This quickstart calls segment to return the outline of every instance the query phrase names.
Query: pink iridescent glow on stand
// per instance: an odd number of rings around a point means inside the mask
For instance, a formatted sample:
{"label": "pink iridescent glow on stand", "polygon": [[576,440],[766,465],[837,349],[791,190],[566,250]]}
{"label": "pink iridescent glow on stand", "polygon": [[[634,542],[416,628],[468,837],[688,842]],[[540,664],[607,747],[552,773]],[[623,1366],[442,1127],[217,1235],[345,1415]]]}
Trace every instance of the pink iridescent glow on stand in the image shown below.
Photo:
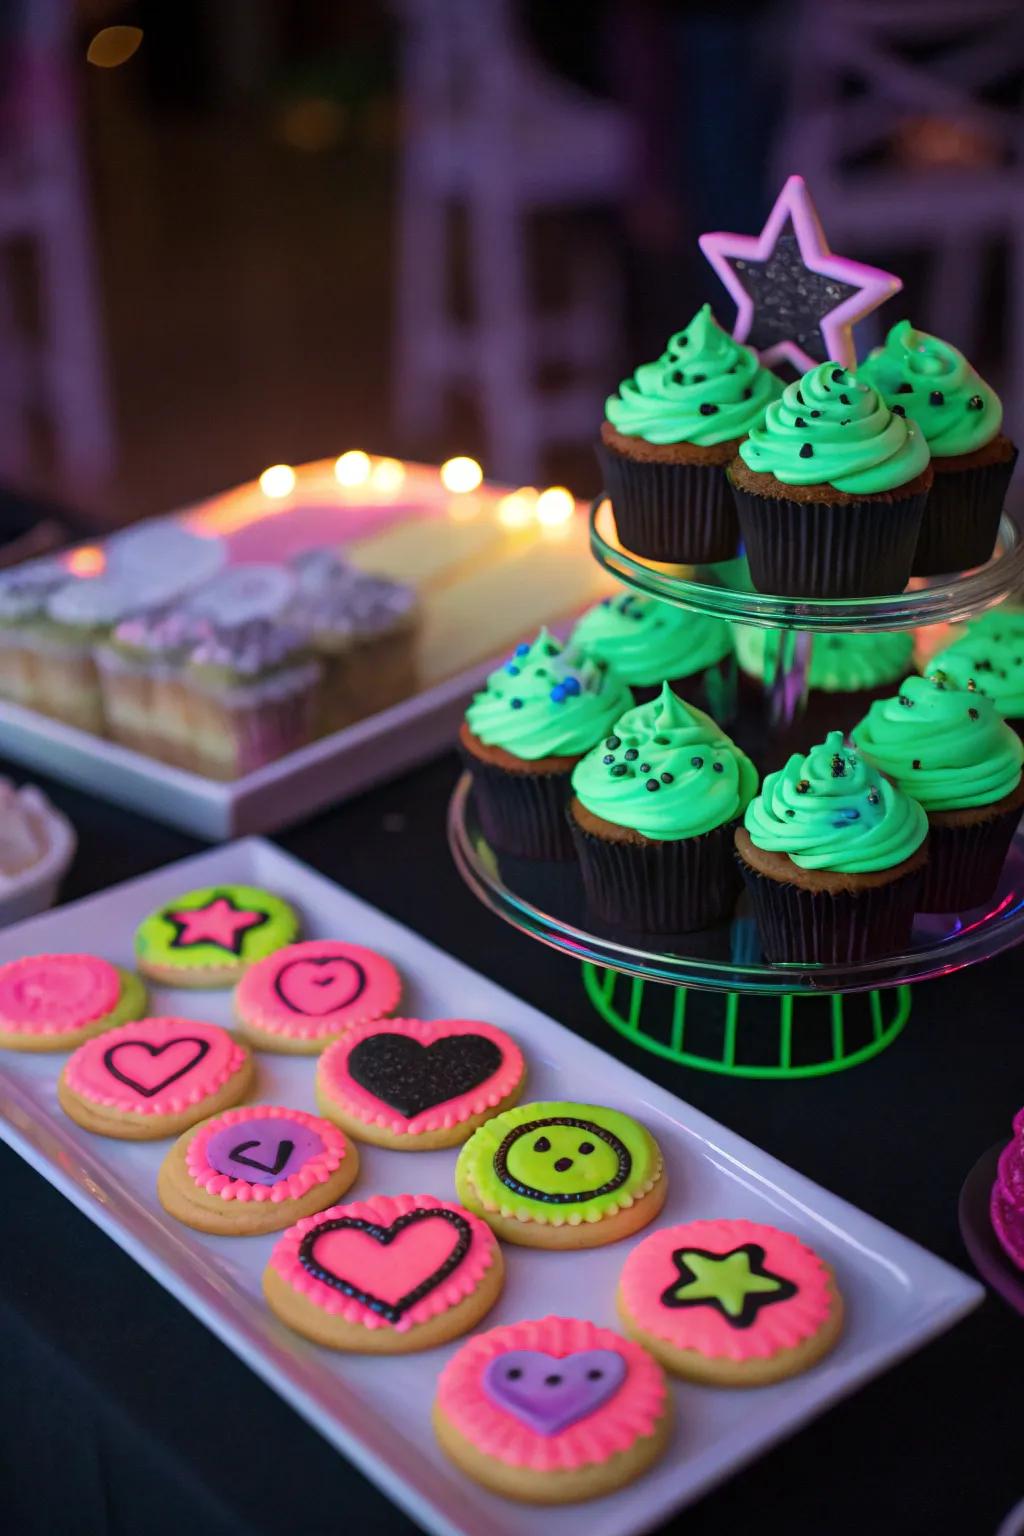
{"label": "pink iridescent glow on stand", "polygon": [[[809,270],[858,290],[821,318],[820,325],[828,356],[845,367],[856,368],[856,355],[851,327],[902,288],[902,281],[892,273],[831,253],[821,223],[802,176],[789,176],[759,236],[720,232],[706,233],[699,238],[700,247],[738,306],[733,334],[738,341],[745,341],[752,330],[755,310],[754,301],[730,265],[730,259],[767,262],[787,224],[792,223],[803,262]],[[766,367],[785,359],[802,374],[817,363],[795,340],[783,340],[762,351],[759,358]]]}

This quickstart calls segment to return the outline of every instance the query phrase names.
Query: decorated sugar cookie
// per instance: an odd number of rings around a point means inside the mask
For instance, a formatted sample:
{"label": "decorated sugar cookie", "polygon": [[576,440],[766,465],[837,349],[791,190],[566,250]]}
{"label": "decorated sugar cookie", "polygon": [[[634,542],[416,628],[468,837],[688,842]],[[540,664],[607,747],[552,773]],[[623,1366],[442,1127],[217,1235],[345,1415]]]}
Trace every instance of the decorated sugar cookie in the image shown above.
{"label": "decorated sugar cookie", "polygon": [[442,1450],[472,1478],[504,1496],[535,1503],[568,1503],[607,1494],[644,1473],[665,1450],[671,1425],[671,1398],[660,1365],[638,1345],[588,1321],[549,1317],[495,1328],[466,1342],[440,1374],[432,1418]]}
{"label": "decorated sugar cookie", "polygon": [[431,1348],[473,1328],[497,1300],[503,1284],[504,1266],[498,1243],[485,1223],[456,1204],[428,1195],[379,1196],[329,1209],[298,1222],[277,1242],[264,1275],[264,1292],[273,1311],[294,1330],[328,1347],[363,1353],[404,1353]]}
{"label": "decorated sugar cookie", "polygon": [[743,1220],[708,1220],[659,1229],[631,1250],[621,1276],[617,1303],[627,1331],[673,1372],[693,1380],[721,1385],[750,1386],[768,1384],[796,1374],[817,1362],[836,1344],[842,1329],[843,1305],[830,1267],[796,1237],[766,1225]]}
{"label": "decorated sugar cookie", "polygon": [[183,1134],[168,1153],[158,1175],[158,1192],[165,1209],[180,1221],[201,1231],[251,1236],[281,1229],[342,1199],[359,1173],[358,1151],[334,1124],[300,1110],[262,1105],[230,1109],[199,1124]]}
{"label": "decorated sugar cookie", "polygon": [[75,1051],[65,1065],[58,1084],[58,1099],[66,1114],[89,1131],[121,1139],[150,1140],[178,1134],[200,1120],[238,1103],[248,1092],[254,1075],[250,1052],[220,1026],[187,1018],[159,1017],[128,1023],[88,1040]]}
{"label": "decorated sugar cookie", "polygon": [[241,885],[225,885],[192,891],[172,900],[145,919],[136,932],[136,949],[140,972],[167,985],[187,987],[221,987],[231,985],[252,964],[288,944],[298,935],[299,921],[295,911],[280,898],[258,888]]}
{"label": "decorated sugar cookie", "polygon": [[642,1125],[621,1112],[597,1106],[558,1102],[523,1104],[489,1120],[476,1131],[459,1154],[454,1182],[461,1202],[484,1217],[501,1239],[522,1245],[552,1248],[587,1248],[613,1242],[634,1233],[654,1219],[663,1206],[668,1189],[660,1147]]}
{"label": "decorated sugar cookie", "polygon": [[246,971],[235,993],[235,1014],[246,1036],[260,1048],[290,1053],[315,1054],[354,1026],[383,1017],[397,1006],[401,991],[401,977],[387,958],[365,947],[333,940],[315,940],[286,946]]}
{"label": "decorated sugar cookie", "polygon": [[94,1035],[143,1015],[146,1005],[146,987],[136,975],[94,956],[75,954],[25,956],[0,967],[0,1047],[35,1052],[70,1050]]}
{"label": "decorated sugar cookie", "polygon": [[482,1021],[391,1019],[355,1027],[326,1050],[317,1066],[317,1102],[324,1114],[356,1138],[400,1150],[431,1150],[463,1143],[482,1122],[516,1103],[526,1071],[520,1050],[503,1031]]}

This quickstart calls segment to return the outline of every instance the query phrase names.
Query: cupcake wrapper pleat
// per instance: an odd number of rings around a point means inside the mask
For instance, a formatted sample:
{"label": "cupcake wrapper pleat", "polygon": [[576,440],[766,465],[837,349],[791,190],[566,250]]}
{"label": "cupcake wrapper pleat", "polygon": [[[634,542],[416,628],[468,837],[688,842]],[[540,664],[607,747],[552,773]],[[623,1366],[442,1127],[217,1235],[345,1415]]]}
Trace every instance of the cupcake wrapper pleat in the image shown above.
{"label": "cupcake wrapper pleat", "polygon": [[886,884],[857,891],[810,889],[764,876],[737,856],[744,883],[748,889],[765,957],[774,962],[838,964],[859,962],[902,951],[908,944],[924,878],[924,868],[915,869]]}
{"label": "cupcake wrapper pleat", "polygon": [[605,839],[581,828],[570,814],[569,821],[580,861],[587,904],[592,914],[610,925],[650,934],[676,934],[709,927],[731,917],[740,887],[732,852],[737,822],[731,822],[698,837],[669,841],[649,841],[642,844]]}
{"label": "cupcake wrapper pleat", "polygon": [[805,502],[760,496],[732,485],[753,584],[758,591],[796,597],[848,598],[901,592],[909,579],[927,492],[892,502],[862,501],[838,504]]}
{"label": "cupcake wrapper pleat", "polygon": [[992,555],[1006,494],[1018,456],[1015,448],[1011,458],[1003,462],[948,473],[936,472],[926,503],[913,564],[913,574],[925,576],[970,569],[988,561]]}
{"label": "cupcake wrapper pleat", "polygon": [[599,443],[597,452],[612,503],[619,540],[627,550],[643,557],[669,563],[696,564],[721,562],[736,557],[739,544],[739,527],[724,466],[632,460]]}
{"label": "cupcake wrapper pleat", "polygon": [[1021,816],[1021,805],[981,822],[964,826],[946,826],[930,821],[929,858],[924,889],[919,908],[923,912],[959,912],[979,906],[988,900],[995,892],[1010,844]]}
{"label": "cupcake wrapper pleat", "polygon": [[461,755],[472,776],[475,802],[481,826],[488,841],[495,850],[533,859],[572,859],[575,854],[566,822],[566,812],[571,786],[571,772],[559,773],[511,772],[482,760],[463,749]]}

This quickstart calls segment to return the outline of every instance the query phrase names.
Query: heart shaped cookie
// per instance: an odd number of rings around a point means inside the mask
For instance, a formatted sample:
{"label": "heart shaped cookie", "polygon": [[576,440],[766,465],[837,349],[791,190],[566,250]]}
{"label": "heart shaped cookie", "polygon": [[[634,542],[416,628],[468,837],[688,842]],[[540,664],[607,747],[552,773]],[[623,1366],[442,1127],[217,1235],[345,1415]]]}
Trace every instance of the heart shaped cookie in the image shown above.
{"label": "heart shaped cookie", "polygon": [[394,967],[386,958],[364,947],[331,940],[316,940],[290,945],[251,967],[240,980],[235,995],[236,1014],[247,1035],[264,1049],[313,1054],[355,1025],[383,1017],[397,1005],[402,984]]}

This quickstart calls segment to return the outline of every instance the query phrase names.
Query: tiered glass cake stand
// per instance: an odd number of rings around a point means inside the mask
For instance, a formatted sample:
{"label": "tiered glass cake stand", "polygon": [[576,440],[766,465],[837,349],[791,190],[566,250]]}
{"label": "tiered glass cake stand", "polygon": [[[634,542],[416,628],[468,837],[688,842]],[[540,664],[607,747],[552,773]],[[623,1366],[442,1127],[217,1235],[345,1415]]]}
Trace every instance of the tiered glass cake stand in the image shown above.
{"label": "tiered glass cake stand", "polygon": [[[747,1077],[785,1078],[821,1075],[852,1066],[877,1054],[900,1033],[910,1014],[910,983],[943,975],[994,956],[1024,940],[1024,831],[1017,830],[996,894],[985,907],[964,913],[919,915],[907,950],[868,963],[836,965],[773,965],[762,958],[755,925],[742,897],[730,924],[688,935],[648,937],[604,928],[588,913],[575,864],[545,864],[507,857],[490,848],[477,821],[468,774],[456,787],[449,810],[449,841],[460,875],[480,900],[520,931],[581,960],[586,993],[603,1019],[639,1046],[682,1065]],[[620,581],[641,593],[709,615],[766,629],[764,714],[770,735],[798,726],[815,633],[904,630],[964,620],[990,606],[1024,583],[1024,531],[1014,516],[1004,513],[994,558],[973,572],[914,582],[899,595],[847,600],[802,600],[755,593],[743,559],[708,567],[671,566],[644,560],[619,545],[609,502],[601,497],[591,511],[591,544],[596,560]]]}

